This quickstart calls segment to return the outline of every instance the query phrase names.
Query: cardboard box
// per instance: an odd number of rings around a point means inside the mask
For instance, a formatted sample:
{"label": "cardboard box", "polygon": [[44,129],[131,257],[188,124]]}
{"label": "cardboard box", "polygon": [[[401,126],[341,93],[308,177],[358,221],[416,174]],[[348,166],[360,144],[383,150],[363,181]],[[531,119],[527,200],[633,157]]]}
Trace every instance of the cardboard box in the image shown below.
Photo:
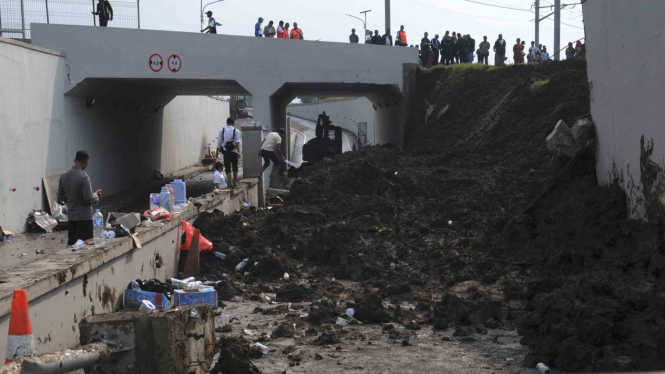
{"label": "cardboard box", "polygon": [[175,289],[173,297],[173,306],[188,305],[196,305],[207,304],[212,306],[215,310],[218,306],[217,292],[213,289],[206,291],[202,289],[191,290],[187,290]]}
{"label": "cardboard box", "polygon": [[164,294],[160,293],[155,293],[146,291],[142,291],[130,289],[125,289],[124,298],[124,304],[126,305],[132,303],[142,303],[143,300],[147,300],[154,304],[157,309],[165,309],[170,307],[171,303]]}

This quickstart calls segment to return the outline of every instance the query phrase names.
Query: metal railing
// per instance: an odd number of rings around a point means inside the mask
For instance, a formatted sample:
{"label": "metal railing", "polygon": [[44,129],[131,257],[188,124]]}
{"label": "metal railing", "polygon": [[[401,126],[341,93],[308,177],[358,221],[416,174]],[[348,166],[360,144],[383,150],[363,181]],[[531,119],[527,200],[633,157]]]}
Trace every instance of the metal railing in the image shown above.
{"label": "metal railing", "polygon": [[[90,12],[96,11],[97,1],[93,0],[0,0],[0,37],[30,39],[30,23],[44,23],[89,26],[98,26],[98,18]],[[134,1],[110,1],[114,11],[113,21],[108,22],[108,27],[140,29],[139,0]]]}

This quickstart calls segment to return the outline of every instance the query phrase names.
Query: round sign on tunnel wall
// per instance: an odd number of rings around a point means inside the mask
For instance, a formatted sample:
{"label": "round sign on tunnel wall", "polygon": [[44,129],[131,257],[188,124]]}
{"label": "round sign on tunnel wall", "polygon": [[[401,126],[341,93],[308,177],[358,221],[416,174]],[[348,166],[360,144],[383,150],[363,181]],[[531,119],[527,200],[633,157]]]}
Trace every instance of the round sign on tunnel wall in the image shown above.
{"label": "round sign on tunnel wall", "polygon": [[149,61],[150,69],[155,72],[160,72],[163,66],[163,61],[162,57],[158,54],[154,53],[156,54],[151,55]]}
{"label": "round sign on tunnel wall", "polygon": [[180,57],[177,55],[171,55],[168,60],[168,67],[173,73],[177,73],[181,68],[182,63]]}

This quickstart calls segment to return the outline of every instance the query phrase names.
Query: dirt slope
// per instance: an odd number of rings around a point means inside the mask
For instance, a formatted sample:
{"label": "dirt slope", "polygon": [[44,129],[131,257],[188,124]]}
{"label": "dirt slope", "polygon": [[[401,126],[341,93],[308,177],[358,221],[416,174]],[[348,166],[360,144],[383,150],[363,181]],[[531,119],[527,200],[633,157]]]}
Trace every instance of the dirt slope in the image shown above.
{"label": "dirt slope", "polygon": [[[664,261],[661,229],[626,220],[625,197],[620,188],[595,186],[595,142],[589,142],[572,161],[549,153],[544,140],[561,118],[570,125],[577,119],[589,116],[589,93],[584,60],[531,66],[517,66],[500,69],[436,69],[418,75],[418,105],[407,127],[406,147],[373,147],[333,157],[302,170],[283,208],[246,212],[225,218],[220,213],[204,214],[194,223],[228,258],[224,261],[211,257],[204,261],[204,272],[209,278],[220,279],[244,258],[250,257],[245,282],[273,281],[288,272],[296,279],[317,280],[302,294],[313,299],[341,292],[323,281],[332,277],[362,282],[363,290],[354,294],[362,322],[408,322],[417,317],[439,329],[456,326],[462,335],[481,333],[484,327],[518,328],[531,351],[524,364],[531,366],[540,361],[562,370],[627,369],[665,368],[664,320],[665,296],[661,274]],[[417,312],[382,308],[381,301],[394,303],[404,299],[418,305]],[[225,293],[231,298],[241,275],[229,276]],[[425,124],[426,101],[435,107]],[[333,312],[322,317],[327,320],[335,318]],[[448,105],[447,113],[437,116]]]}

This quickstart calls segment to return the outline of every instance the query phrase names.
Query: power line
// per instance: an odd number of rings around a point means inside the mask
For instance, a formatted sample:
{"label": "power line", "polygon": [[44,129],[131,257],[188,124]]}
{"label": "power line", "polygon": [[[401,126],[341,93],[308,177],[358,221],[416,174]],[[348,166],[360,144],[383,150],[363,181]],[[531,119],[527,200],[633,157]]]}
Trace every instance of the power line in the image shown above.
{"label": "power line", "polygon": [[530,10],[519,8],[509,7],[507,6],[497,5],[481,2],[473,0],[464,0],[464,1],[472,3],[484,5],[494,7],[506,9],[522,11],[532,13],[532,11]]}
{"label": "power line", "polygon": [[425,4],[410,0],[401,0],[403,1],[418,5],[429,8],[435,9],[446,12],[456,14],[468,16],[476,18],[496,20],[504,21],[517,22],[531,22],[527,20],[506,19],[489,17],[479,16],[478,15],[459,12],[449,10]]}

